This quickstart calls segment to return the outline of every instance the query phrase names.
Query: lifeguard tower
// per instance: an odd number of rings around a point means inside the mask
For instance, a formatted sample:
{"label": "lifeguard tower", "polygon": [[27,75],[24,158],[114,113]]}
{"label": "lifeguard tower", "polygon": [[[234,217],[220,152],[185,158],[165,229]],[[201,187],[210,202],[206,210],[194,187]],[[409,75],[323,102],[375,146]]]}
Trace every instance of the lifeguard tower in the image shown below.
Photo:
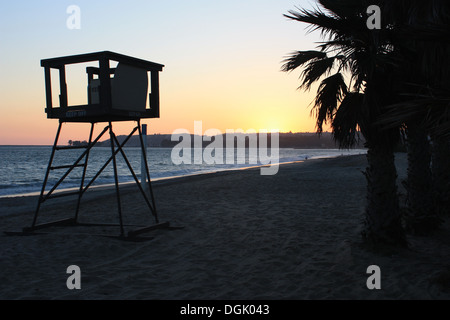
{"label": "lifeguard tower", "polygon": [[[107,166],[112,162],[114,172],[115,190],[118,208],[120,233],[121,238],[131,238],[155,228],[168,227],[169,223],[159,223],[151,182],[147,158],[140,121],[145,118],[159,118],[159,74],[163,69],[163,65],[108,51],[98,52],[40,60],[45,73],[46,109],[47,119],[59,119],[59,124],[35,213],[31,227],[24,228],[23,232],[32,232],[36,230],[52,226],[58,226],[77,225],[81,199],[83,195]],[[155,220],[155,224],[130,231],[126,235],[123,222],[116,157],[118,153],[122,155],[149,209]],[[73,218],[40,224],[36,224],[42,203],[53,198],[77,195],[77,202],[75,214]],[[66,80],[66,65],[88,63],[86,70],[88,84],[87,103],[80,105],[69,105]],[[90,151],[108,131],[111,148],[111,156],[102,167],[89,182],[85,183]],[[59,146],[58,142],[63,124],[68,123],[90,123],[89,141],[86,145],[68,146]],[[140,147],[142,151],[146,179],[140,182],[128,160],[123,147],[136,131],[139,135]],[[76,167],[83,167],[79,189],[75,191],[58,193],[54,192],[62,182]],[[74,163],[61,166],[53,166],[55,152],[66,149],[85,149]],[[124,141],[120,144],[113,130],[113,123],[119,121],[134,121],[138,123]],[[51,75],[52,69],[56,69],[59,74],[59,106],[55,107],[52,100],[52,82]],[[66,170],[59,180],[50,190],[46,191],[49,175],[52,170]],[[106,127],[94,138],[94,125],[103,122],[107,123]],[[111,68],[111,63],[117,64],[115,68]]]}

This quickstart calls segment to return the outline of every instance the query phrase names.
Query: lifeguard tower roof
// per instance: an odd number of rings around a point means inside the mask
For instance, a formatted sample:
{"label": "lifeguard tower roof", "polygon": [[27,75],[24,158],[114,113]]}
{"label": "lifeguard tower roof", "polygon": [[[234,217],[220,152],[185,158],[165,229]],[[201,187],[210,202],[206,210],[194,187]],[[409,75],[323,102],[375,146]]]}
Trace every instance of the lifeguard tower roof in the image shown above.
{"label": "lifeguard tower roof", "polygon": [[[45,59],[41,60],[41,65],[45,70],[46,106],[47,118],[58,119],[65,122],[93,122],[137,120],[143,118],[159,118],[159,72],[163,71],[164,65],[108,51],[98,52]],[[88,92],[86,104],[78,105],[68,105],[68,99],[66,77],[66,65],[93,62],[99,65],[95,67],[91,66],[86,67],[88,82]],[[59,100],[59,106],[54,106],[52,99],[52,88],[51,69],[59,69],[59,85],[60,89]],[[114,69],[110,67],[110,61],[118,63]],[[150,94],[148,91],[150,86]]]}

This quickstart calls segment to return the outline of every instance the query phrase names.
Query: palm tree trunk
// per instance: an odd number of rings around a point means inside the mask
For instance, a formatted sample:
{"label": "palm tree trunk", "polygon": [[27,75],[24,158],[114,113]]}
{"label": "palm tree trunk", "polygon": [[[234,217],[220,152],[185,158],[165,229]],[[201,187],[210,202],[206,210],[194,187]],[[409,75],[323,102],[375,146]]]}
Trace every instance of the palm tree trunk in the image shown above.
{"label": "palm tree trunk", "polygon": [[389,145],[374,141],[375,143],[367,144],[370,146],[367,154],[368,166],[365,173],[367,181],[367,199],[365,229],[363,233],[364,238],[370,243],[376,245],[384,244],[398,246],[407,246],[405,233],[402,227],[401,214],[396,182],[397,178],[393,148]]}
{"label": "palm tree trunk", "polygon": [[433,190],[436,213],[440,216],[450,214],[450,142],[448,137],[433,137],[432,144],[432,168],[433,186]]}
{"label": "palm tree trunk", "polygon": [[439,220],[436,215],[433,203],[432,191],[431,160],[430,144],[426,130],[415,121],[410,121],[407,125],[408,172],[407,183],[408,214],[406,218],[407,226],[414,234],[425,234],[435,229],[439,224]]}

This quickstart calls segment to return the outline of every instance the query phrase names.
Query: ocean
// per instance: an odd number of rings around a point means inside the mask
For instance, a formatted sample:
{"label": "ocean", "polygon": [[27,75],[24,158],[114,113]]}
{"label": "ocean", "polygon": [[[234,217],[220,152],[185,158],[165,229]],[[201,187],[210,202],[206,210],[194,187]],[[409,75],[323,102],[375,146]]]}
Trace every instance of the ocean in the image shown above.
{"label": "ocean", "polygon": [[[0,146],[0,197],[4,197],[28,194],[34,194],[40,192],[51,153],[52,146]],[[236,151],[234,164],[208,164],[204,162],[200,164],[174,164],[171,157],[172,148],[147,148],[147,154],[151,180],[156,181],[160,179],[174,177],[199,174],[261,165],[261,163],[251,164],[248,160],[249,149],[246,149],[245,164],[238,160]],[[310,159],[336,157],[346,155],[365,154],[367,150],[361,149],[344,150],[336,149],[303,149],[279,148],[279,163],[283,163]],[[91,150],[85,182],[85,186],[95,174],[111,156],[111,149],[106,147],[96,147]],[[74,149],[56,151],[53,166],[59,166],[71,164],[82,154],[83,149]],[[141,148],[124,148],[128,159],[136,174],[140,179],[141,165]],[[83,169],[79,167],[74,169],[66,178],[57,190],[79,187]],[[119,182],[130,182],[134,180],[122,156],[118,154],[117,159]],[[112,161],[96,180],[93,186],[112,184],[114,180]],[[68,169],[51,171],[47,185],[47,192]]]}

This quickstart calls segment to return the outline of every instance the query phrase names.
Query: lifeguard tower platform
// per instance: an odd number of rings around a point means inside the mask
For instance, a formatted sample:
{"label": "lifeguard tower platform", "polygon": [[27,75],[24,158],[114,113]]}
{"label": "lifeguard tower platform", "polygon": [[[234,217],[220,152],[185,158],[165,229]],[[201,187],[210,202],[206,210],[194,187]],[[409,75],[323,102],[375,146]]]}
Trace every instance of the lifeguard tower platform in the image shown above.
{"label": "lifeguard tower platform", "polygon": [[[147,158],[140,121],[145,118],[159,118],[159,74],[163,69],[163,65],[108,51],[106,51],[40,60],[45,73],[46,109],[47,118],[60,120],[35,213],[31,227],[24,228],[23,232],[30,232],[52,226],[69,226],[78,225],[78,218],[81,200],[83,195],[107,166],[112,162],[114,172],[115,192],[117,200],[120,234],[120,238],[131,238],[155,228],[168,227],[169,223],[159,223],[151,182]],[[155,220],[155,224],[130,231],[126,234],[123,222],[116,158],[119,152],[122,155],[149,209]],[[88,90],[86,104],[78,105],[69,105],[66,78],[66,65],[88,63],[86,74],[88,81]],[[37,222],[42,203],[53,198],[77,195],[76,211],[73,218],[39,224]],[[86,171],[91,150],[107,131],[109,135],[111,148],[111,156],[91,180],[87,183]],[[68,123],[91,123],[88,144],[80,146],[59,146],[58,142],[63,124]],[[137,130],[145,166],[145,173],[146,179],[140,182],[128,160],[123,147]],[[62,182],[71,172],[75,167],[82,167],[83,171],[81,177],[80,186],[77,191],[56,193],[54,192]],[[55,152],[67,149],[85,149],[74,163],[61,166],[53,166]],[[123,142],[119,143],[113,129],[113,123],[119,121],[133,121],[138,123]],[[59,106],[54,106],[52,99],[52,69],[56,69],[59,74]],[[65,170],[58,182],[48,191],[46,191],[49,175],[52,170]],[[103,122],[107,123],[106,127],[94,138],[94,125]],[[115,68],[111,68],[111,63],[117,63]]]}

